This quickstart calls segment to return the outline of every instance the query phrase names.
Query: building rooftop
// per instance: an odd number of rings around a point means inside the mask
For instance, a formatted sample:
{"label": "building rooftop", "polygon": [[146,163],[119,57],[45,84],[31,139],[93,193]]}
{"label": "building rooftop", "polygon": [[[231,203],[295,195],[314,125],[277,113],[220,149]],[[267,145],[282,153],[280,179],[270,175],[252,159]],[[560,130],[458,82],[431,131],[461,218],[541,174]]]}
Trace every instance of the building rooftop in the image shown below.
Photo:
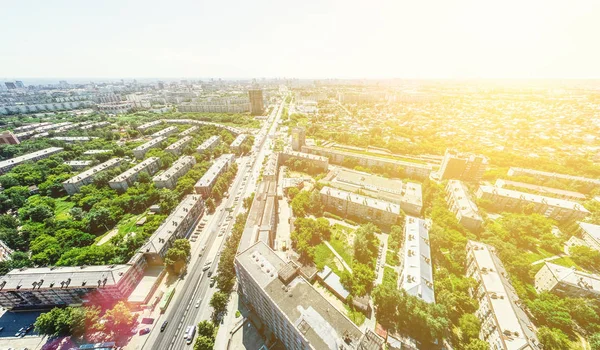
{"label": "building rooftop", "polygon": [[514,198],[536,203],[540,203],[561,208],[579,211],[587,213],[590,212],[578,203],[566,200],[533,194],[512,190],[505,189],[493,186],[481,185],[480,190],[486,193],[492,193],[497,194],[504,197]]}
{"label": "building rooftop", "polygon": [[429,224],[425,220],[410,216],[406,216],[405,221],[405,238],[403,248],[402,275],[401,287],[411,295],[416,296],[429,303],[435,303],[432,267],[428,229]]}
{"label": "building rooftop", "polygon": [[30,153],[3,161],[0,161],[0,168],[4,168],[4,167],[32,160],[43,155],[49,154],[56,153],[64,149],[60,147],[51,147],[42,150]]}
{"label": "building rooftop", "polygon": [[525,183],[501,179],[497,179],[495,185],[497,187],[503,187],[506,185],[523,188],[531,190],[545,194],[545,193],[574,198],[574,199],[585,200],[586,196],[583,194],[578,192],[570,191],[548,187]]}
{"label": "building rooftop", "polygon": [[326,194],[335,198],[346,200],[354,203],[370,207],[371,208],[390,212],[399,215],[400,211],[400,206],[397,204],[375,199],[357,194],[336,189],[324,185],[320,192],[322,194]]}
{"label": "building rooftop", "polygon": [[217,158],[211,166],[206,172],[198,181],[195,186],[198,187],[204,187],[209,186],[215,179],[219,174],[223,168],[228,164],[233,161],[234,155],[232,154],[224,154]]}
{"label": "building rooftop", "polygon": [[85,155],[89,155],[100,154],[112,152],[112,150],[103,150],[100,149],[96,150],[89,150],[84,152],[83,154]]}
{"label": "building rooftop", "polygon": [[468,217],[477,220],[482,221],[482,217],[480,215],[477,207],[474,202],[470,198],[469,193],[467,188],[461,181],[457,180],[449,180],[447,186],[449,187],[450,195],[453,197],[459,208],[460,214],[464,217]]}
{"label": "building rooftop", "polygon": [[141,151],[146,150],[166,140],[166,137],[162,136],[155,138],[135,148],[134,151]]}
{"label": "building rooftop", "polygon": [[171,213],[169,216],[149,238],[147,243],[140,248],[140,253],[160,253],[164,247],[170,240],[176,228],[184,219],[190,213],[190,209],[194,207],[198,201],[201,201],[201,195],[191,194],[185,197]]}
{"label": "building rooftop", "polygon": [[33,268],[14,269],[4,276],[0,277],[0,291],[15,290],[29,290],[37,288],[52,288],[56,289],[71,288],[80,288],[85,286],[94,287],[98,286],[99,284],[112,286],[116,285],[129,268],[133,268],[129,265],[102,265],[100,266],[49,267]]}
{"label": "building rooftop", "polygon": [[189,164],[195,164],[195,158],[192,156],[183,156],[176,160],[171,167],[153,178],[153,181],[167,181],[179,171],[180,169]]}
{"label": "building rooftop", "polygon": [[124,172],[111,180],[108,182],[119,182],[128,180],[131,177],[135,175],[139,172],[144,169],[151,164],[156,162],[160,162],[158,157],[151,157]]}
{"label": "building rooftop", "polygon": [[169,134],[174,132],[177,131],[177,128],[173,126],[172,126],[161,130],[151,135],[152,138],[159,137],[169,135]]}
{"label": "building rooftop", "polygon": [[[259,183],[246,221],[245,226],[238,248],[238,252],[243,251],[264,237],[260,237],[259,232],[262,225],[263,227],[262,221],[265,217],[270,218],[271,214],[265,215],[266,209],[270,208],[271,210],[275,209],[273,205],[267,206],[268,198],[272,198],[276,195],[277,185],[277,181],[273,179],[271,180],[264,180]],[[266,241],[264,242],[267,244],[270,242]]]}
{"label": "building rooftop", "polygon": [[248,135],[244,134],[239,134],[234,140],[231,144],[230,147],[238,147],[247,139]]}
{"label": "building rooftop", "polygon": [[278,154],[276,153],[271,153],[268,158],[263,170],[263,176],[274,176],[277,174],[278,166]]}
{"label": "building rooftop", "polygon": [[72,177],[63,183],[77,183],[82,180],[94,175],[102,171],[112,167],[122,162],[124,158],[114,158],[107,161],[89,169],[79,174]]}
{"label": "building rooftop", "polygon": [[189,128],[180,133],[179,136],[186,136],[192,133],[197,130],[198,130],[199,127],[197,126],[193,126]]}
{"label": "building rooftop", "polygon": [[163,121],[161,120],[158,120],[150,122],[140,125],[137,129],[140,130],[145,130],[152,127],[163,123]]}
{"label": "building rooftop", "polygon": [[89,160],[74,160],[72,161],[65,161],[64,164],[67,165],[74,167],[84,167],[92,164],[93,161]]}
{"label": "building rooftop", "polygon": [[509,176],[515,173],[522,173],[530,175],[547,177],[554,178],[560,178],[568,180],[572,180],[582,182],[587,182],[595,184],[600,185],[600,179],[595,179],[578,176],[562,174],[558,173],[548,172],[525,168],[511,167],[508,173]]}
{"label": "building rooftop", "polygon": [[578,223],[582,230],[583,230],[596,241],[600,243],[600,225],[596,225],[588,223],[582,222]]}
{"label": "building rooftop", "polygon": [[167,149],[164,150],[175,150],[177,149],[188,142],[189,142],[193,139],[192,138],[191,136],[186,136],[184,137],[172,144],[165,148]]}
{"label": "building rooftop", "polygon": [[293,157],[315,160],[319,161],[328,162],[328,158],[323,156],[315,155],[307,153],[300,152],[289,150],[285,150],[287,151],[281,152],[283,153]]}
{"label": "building rooftop", "polygon": [[221,140],[221,137],[216,135],[213,135],[202,143],[202,144],[197,147],[197,151],[203,151],[213,146],[213,145]]}
{"label": "building rooftop", "polygon": [[266,293],[276,306],[299,331],[311,345],[315,349],[324,349],[339,350],[342,345],[351,348],[358,348],[364,333],[331,304],[310,284],[303,278],[298,276],[291,280],[288,284],[284,284],[278,277],[278,271],[286,266],[285,262],[263,242],[258,242],[247,249],[236,257],[239,263],[243,266],[260,288],[264,289]]}
{"label": "building rooftop", "polygon": [[357,157],[365,159],[369,159],[380,162],[385,162],[405,167],[420,168],[430,171],[432,169],[431,165],[404,161],[390,158],[377,157],[372,155],[366,154],[355,153],[336,149],[313,146],[302,146],[307,148],[321,151],[334,153],[346,156],[353,157]]}
{"label": "building rooftop", "polygon": [[101,122],[98,122],[85,125],[81,127],[81,130],[87,130],[99,127],[105,126],[110,124],[109,122],[105,121]]}
{"label": "building rooftop", "polygon": [[[506,335],[503,340],[507,348],[511,350],[517,350],[525,348],[526,345],[539,343],[535,334],[534,328],[524,310],[519,306],[521,304],[516,293],[508,280],[508,276],[501,262],[493,252],[493,247],[479,242],[469,241],[468,246],[472,251],[479,276],[480,274],[482,287],[491,307],[500,332]],[[539,347],[535,346],[531,348],[537,349]]]}
{"label": "building rooftop", "polygon": [[79,141],[89,141],[93,139],[97,139],[99,137],[91,137],[83,136],[73,137],[65,136],[63,137],[52,137],[52,139],[57,140],[68,142]]}
{"label": "building rooftop", "polygon": [[579,288],[590,290],[596,293],[600,294],[600,275],[586,273],[575,269],[576,268],[570,268],[551,263],[552,262],[545,262],[545,264],[550,270],[554,276],[559,282],[566,283],[576,286]]}

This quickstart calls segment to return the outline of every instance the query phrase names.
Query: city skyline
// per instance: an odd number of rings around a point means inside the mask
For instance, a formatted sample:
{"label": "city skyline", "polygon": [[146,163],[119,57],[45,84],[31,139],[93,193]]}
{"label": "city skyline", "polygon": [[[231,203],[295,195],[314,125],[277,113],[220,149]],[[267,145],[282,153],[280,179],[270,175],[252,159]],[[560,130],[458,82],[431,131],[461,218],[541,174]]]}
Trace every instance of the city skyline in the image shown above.
{"label": "city skyline", "polygon": [[183,2],[178,5],[131,1],[125,3],[109,1],[91,5],[71,1],[11,3],[6,5],[4,45],[0,49],[0,77],[43,78],[57,77],[74,78],[96,77],[102,79],[117,77],[221,77],[225,79],[261,77],[295,77],[303,79],[328,78],[353,79],[361,78],[450,79],[504,78],[517,79],[565,79],[600,78],[600,68],[595,64],[600,58],[600,49],[593,43],[593,33],[600,32],[600,24],[595,20],[600,12],[600,4],[582,0],[573,5],[557,1],[521,3],[510,1],[492,5],[462,0],[452,2],[430,1],[420,3],[383,1],[366,4],[333,1],[292,4],[264,1],[248,3],[234,1],[214,3]]}

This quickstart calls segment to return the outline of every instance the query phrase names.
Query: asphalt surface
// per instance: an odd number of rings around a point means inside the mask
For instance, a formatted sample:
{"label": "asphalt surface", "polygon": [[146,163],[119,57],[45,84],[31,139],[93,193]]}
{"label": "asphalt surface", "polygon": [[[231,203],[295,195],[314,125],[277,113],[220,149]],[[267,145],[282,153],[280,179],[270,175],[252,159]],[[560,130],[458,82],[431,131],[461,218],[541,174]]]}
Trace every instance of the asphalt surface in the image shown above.
{"label": "asphalt surface", "polygon": [[[277,114],[272,126],[268,125],[259,131],[264,131],[263,137],[256,136],[255,141],[256,158],[249,170],[246,163],[251,161],[251,157],[243,157],[238,165],[238,172],[229,191],[229,197],[223,201],[209,222],[205,226],[204,233],[209,235],[206,244],[206,249],[201,258],[197,259],[193,265],[188,267],[188,273],[184,277],[183,284],[179,284],[178,289],[183,290],[171,303],[164,316],[159,319],[155,332],[160,332],[156,339],[153,344],[146,344],[145,348],[157,350],[175,350],[192,348],[193,344],[187,345],[184,337],[186,328],[191,325],[196,325],[199,320],[199,315],[205,310],[214,291],[209,285],[210,283],[209,271],[216,273],[217,266],[221,251],[235,221],[235,217],[242,211],[242,205],[245,195],[254,191],[256,187],[256,177],[262,164],[266,151],[265,146],[269,145],[267,134],[272,134],[276,128],[276,124],[280,117],[283,110],[283,102],[271,112]],[[213,258],[210,254],[215,241],[219,242],[218,254],[214,256],[210,270],[202,271],[208,257]],[[170,321],[164,332],[160,331],[160,327],[165,320]],[[225,233],[222,237],[218,237],[218,232],[225,227]],[[201,307],[196,308],[197,299],[202,299]],[[225,218],[231,214],[233,218],[228,221]],[[198,254],[199,247],[191,253]],[[223,208],[232,208],[231,213]],[[236,201],[238,192],[242,193]],[[245,175],[249,177],[244,180]],[[207,293],[210,289],[212,293]]]}

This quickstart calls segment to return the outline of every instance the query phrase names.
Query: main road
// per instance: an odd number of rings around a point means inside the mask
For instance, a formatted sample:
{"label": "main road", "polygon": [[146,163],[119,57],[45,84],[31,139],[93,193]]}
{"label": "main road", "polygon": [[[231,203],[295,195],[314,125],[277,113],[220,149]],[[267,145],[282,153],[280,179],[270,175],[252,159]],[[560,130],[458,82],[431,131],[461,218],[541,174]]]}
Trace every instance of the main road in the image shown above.
{"label": "main road", "polygon": [[[245,195],[255,191],[259,172],[270,146],[269,136],[273,136],[282,113],[284,104],[283,100],[279,105],[274,108],[268,120],[255,137],[254,156],[241,157],[238,161],[238,171],[229,191],[229,196],[216,208],[216,212],[205,225],[203,231],[206,236],[205,250],[201,257],[195,259],[202,249],[200,244],[195,245],[192,250],[192,265],[188,266],[188,273],[184,277],[183,283],[177,287],[180,291],[175,297],[165,314],[157,320],[158,324],[154,328],[145,348],[159,350],[176,350],[183,349],[187,346],[184,337],[185,331],[188,326],[197,324],[202,311],[206,310],[207,305],[214,291],[209,288],[210,280],[207,272],[216,270],[221,251],[234,223],[236,215],[242,211],[242,205]],[[166,319],[169,323],[164,331],[160,332],[160,326]],[[210,268],[203,271],[203,266],[210,264]],[[195,307],[199,300],[202,307]],[[225,232],[220,237],[219,232]],[[215,242],[218,248],[214,248]]]}

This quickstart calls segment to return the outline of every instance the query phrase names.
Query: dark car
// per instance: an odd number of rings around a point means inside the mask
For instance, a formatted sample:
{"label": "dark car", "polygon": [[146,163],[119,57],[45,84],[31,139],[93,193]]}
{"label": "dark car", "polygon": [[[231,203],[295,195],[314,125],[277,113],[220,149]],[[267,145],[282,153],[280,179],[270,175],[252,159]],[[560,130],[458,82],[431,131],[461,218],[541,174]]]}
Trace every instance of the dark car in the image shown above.
{"label": "dark car", "polygon": [[168,324],[168,320],[165,320],[161,326],[160,331],[163,332],[166,328]]}
{"label": "dark car", "polygon": [[25,330],[25,333],[27,333],[33,329],[35,327],[33,326],[35,325],[31,324],[27,326]]}
{"label": "dark car", "polygon": [[144,335],[150,333],[150,328],[143,328],[145,329],[141,329],[139,332],[140,337],[142,335]]}

